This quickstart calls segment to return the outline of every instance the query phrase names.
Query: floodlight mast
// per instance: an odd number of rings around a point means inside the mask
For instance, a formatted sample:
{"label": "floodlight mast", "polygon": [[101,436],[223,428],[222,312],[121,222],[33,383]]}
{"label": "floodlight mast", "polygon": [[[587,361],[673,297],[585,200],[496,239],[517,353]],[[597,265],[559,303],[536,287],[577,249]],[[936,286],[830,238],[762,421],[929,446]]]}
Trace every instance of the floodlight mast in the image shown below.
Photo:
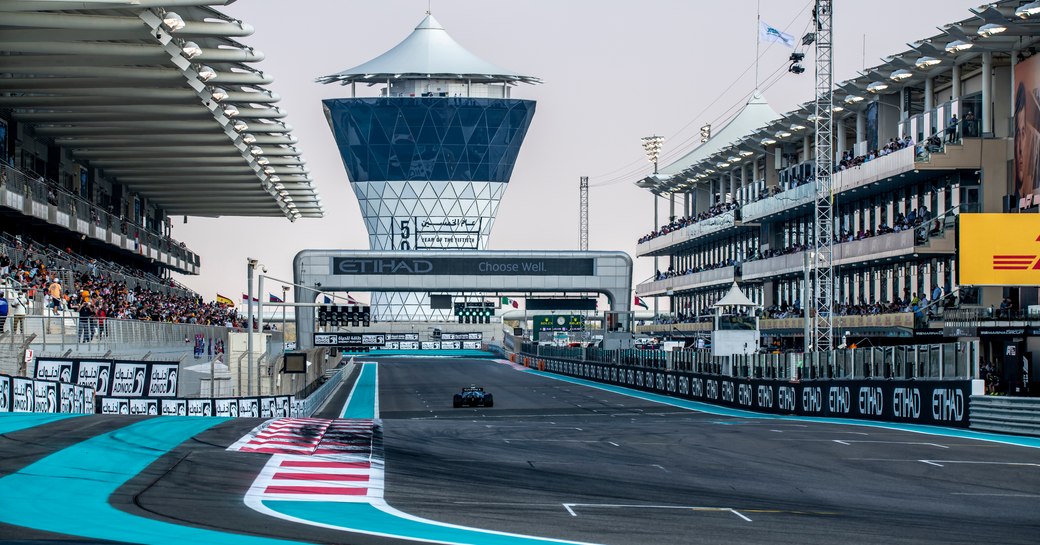
{"label": "floodlight mast", "polygon": [[813,16],[816,29],[816,50],[815,157],[815,214],[813,248],[810,265],[813,272],[812,305],[804,305],[806,312],[812,312],[812,349],[820,352],[832,350],[833,341],[833,306],[834,294],[833,257],[834,195],[832,187],[833,153],[833,126],[832,29],[832,0],[816,0]]}

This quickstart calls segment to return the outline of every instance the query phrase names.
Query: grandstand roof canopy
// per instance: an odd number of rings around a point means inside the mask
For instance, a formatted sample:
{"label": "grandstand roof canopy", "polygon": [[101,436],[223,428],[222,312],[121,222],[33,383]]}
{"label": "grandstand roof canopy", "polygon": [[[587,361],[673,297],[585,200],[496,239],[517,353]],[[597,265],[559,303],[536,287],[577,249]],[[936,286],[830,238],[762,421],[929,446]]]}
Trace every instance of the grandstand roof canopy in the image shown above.
{"label": "grandstand roof canopy", "polygon": [[74,160],[101,169],[104,176],[137,191],[172,215],[319,217],[323,215],[322,206],[283,110],[274,105],[281,97],[264,87],[273,78],[252,66],[264,59],[263,54],[236,40],[253,33],[253,28],[210,7],[229,4],[234,0],[5,0],[0,5],[0,108],[9,111],[16,121],[32,127],[32,133],[70,151]]}
{"label": "grandstand roof canopy", "polygon": [[539,84],[541,80],[531,76],[526,76],[501,68],[482,59],[470,52],[453,39],[431,14],[427,14],[410,35],[390,50],[367,62],[335,74],[320,77],[316,80],[322,83],[339,82],[343,85],[356,82],[375,84],[384,82],[389,79],[433,79],[470,80],[481,83],[492,83],[497,82]]}
{"label": "grandstand roof canopy", "polygon": [[[882,64],[864,70],[855,78],[835,84],[833,94],[833,112],[835,121],[853,116],[868,107],[875,92],[898,93],[901,89],[920,90],[927,78],[932,78],[934,87],[938,89],[951,83],[951,67],[956,64],[965,75],[981,71],[983,54],[988,52],[1001,62],[1009,62],[1012,57],[1023,52],[1033,54],[1040,43],[1040,14],[1025,15],[1015,12],[1035,0],[1002,0],[971,9],[972,17],[940,27],[941,34],[909,43],[909,50],[884,58]],[[749,127],[742,118],[752,101],[723,129],[706,142],[676,161],[659,169],[659,174],[648,176],[635,182],[637,186],[658,194],[683,191],[721,169],[738,167],[740,163],[731,161],[732,156],[746,162],[763,152],[768,146],[800,141],[813,124],[815,117],[815,102],[811,100],[788,113],[763,120],[759,125]],[[1006,29],[997,33],[979,32],[986,24]],[[948,47],[958,41],[971,46],[956,48]],[[881,82],[886,86],[869,89],[870,84]],[[745,130],[735,129],[739,119]]]}

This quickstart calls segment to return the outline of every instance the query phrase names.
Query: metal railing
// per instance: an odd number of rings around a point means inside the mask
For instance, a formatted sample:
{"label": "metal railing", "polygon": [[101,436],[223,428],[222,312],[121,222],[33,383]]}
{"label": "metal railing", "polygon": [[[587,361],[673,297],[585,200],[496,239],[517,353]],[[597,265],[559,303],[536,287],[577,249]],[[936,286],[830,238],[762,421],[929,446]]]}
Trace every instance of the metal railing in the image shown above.
{"label": "metal railing", "polygon": [[[199,257],[185,248],[183,243],[157,232],[135,224],[107,212],[100,207],[65,189],[61,184],[49,180],[37,174],[24,172],[10,165],[0,164],[0,168],[5,169],[6,181],[0,188],[38,203],[56,207],[56,212],[68,216],[69,220],[68,224],[60,223],[71,230],[88,234],[90,224],[136,239],[137,244],[157,249],[191,265],[199,266]],[[22,213],[27,208],[23,205]],[[0,204],[7,204],[1,200]]]}
{"label": "metal railing", "polygon": [[107,318],[81,318],[70,312],[65,312],[60,315],[26,316],[10,316],[0,319],[3,323],[0,329],[0,347],[24,345],[42,351],[106,352],[124,352],[138,350],[143,354],[152,348],[190,346],[194,342],[196,335],[202,335],[210,346],[219,341],[227,348],[228,332],[242,330],[215,325],[171,323]]}
{"label": "metal railing", "polygon": [[520,353],[540,358],[554,358],[612,364],[632,367],[697,373],[740,378],[754,378],[783,380],[804,379],[965,379],[978,378],[979,341],[965,343],[956,343],[840,349],[827,352],[795,353],[759,353],[726,357],[711,355],[711,350],[701,349],[671,350],[606,350],[594,348],[562,348],[522,343]]}

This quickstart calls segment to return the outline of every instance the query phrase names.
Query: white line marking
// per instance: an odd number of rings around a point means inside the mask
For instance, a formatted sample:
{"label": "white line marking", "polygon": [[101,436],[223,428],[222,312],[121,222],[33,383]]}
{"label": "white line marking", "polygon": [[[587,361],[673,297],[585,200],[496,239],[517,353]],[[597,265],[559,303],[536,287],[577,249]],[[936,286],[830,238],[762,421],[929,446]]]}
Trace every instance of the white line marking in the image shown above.
{"label": "white line marking", "polygon": [[608,443],[616,447],[620,447],[620,445],[614,442],[608,441]]}
{"label": "white line marking", "polygon": [[734,509],[729,509],[729,511],[748,522],[751,522],[751,519],[742,514]]}
{"label": "white line marking", "polygon": [[850,446],[850,443],[840,440],[833,440],[833,442],[841,444],[846,446]]}
{"label": "white line marking", "polygon": [[927,460],[917,460],[920,462],[931,465],[939,467],[945,467],[941,464],[940,464]]}
{"label": "white line marking", "polygon": [[563,504],[564,507],[572,517],[577,517],[577,515],[573,509],[571,508],[571,504],[565,504],[567,503]]}
{"label": "white line marking", "polygon": [[665,472],[669,472],[665,467],[659,464],[652,464],[652,467],[656,467],[660,469]]}
{"label": "white line marking", "polygon": [[1005,497],[1010,497],[1033,498],[1040,498],[1040,495],[1036,494],[1008,494],[986,493],[952,493],[952,495],[969,496],[982,496]]}

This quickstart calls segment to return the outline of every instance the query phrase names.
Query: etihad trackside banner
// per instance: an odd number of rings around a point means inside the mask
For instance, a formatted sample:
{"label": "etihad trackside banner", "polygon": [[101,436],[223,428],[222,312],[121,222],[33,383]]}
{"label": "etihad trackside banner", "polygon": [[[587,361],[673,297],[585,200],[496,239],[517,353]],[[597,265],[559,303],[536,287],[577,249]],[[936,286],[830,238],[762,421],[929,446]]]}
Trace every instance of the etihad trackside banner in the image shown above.
{"label": "etihad trackside banner", "polygon": [[94,392],[91,388],[69,383],[22,377],[12,377],[0,374],[0,413],[13,412],[63,413],[68,414],[88,414],[94,412]]}
{"label": "etihad trackside banner", "polygon": [[573,361],[545,359],[546,371],[692,400],[768,413],[873,420],[964,427],[969,425],[968,405],[971,389],[970,380],[807,380],[796,383],[774,380],[748,379]]}
{"label": "etihad trackside banner", "polygon": [[37,358],[33,378],[71,383],[90,388],[104,396],[136,398],[176,398],[178,392],[179,364],[175,362],[155,362],[46,358]]}

